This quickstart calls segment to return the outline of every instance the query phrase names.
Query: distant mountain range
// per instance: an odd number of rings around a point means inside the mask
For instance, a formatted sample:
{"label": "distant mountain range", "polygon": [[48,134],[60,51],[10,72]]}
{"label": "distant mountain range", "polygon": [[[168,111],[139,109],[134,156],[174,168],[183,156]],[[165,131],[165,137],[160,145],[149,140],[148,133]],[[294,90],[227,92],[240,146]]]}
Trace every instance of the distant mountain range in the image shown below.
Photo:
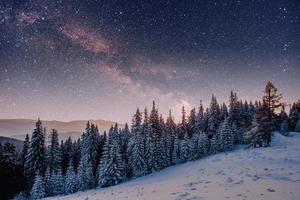
{"label": "distant mountain range", "polygon": [[21,151],[23,147],[23,141],[17,139],[1,136],[0,137],[0,142],[3,146],[6,142],[12,143],[16,148],[16,151],[18,152],[22,152]]}
{"label": "distant mountain range", "polygon": [[[36,120],[30,119],[0,119],[0,135],[3,136],[17,139],[24,140],[25,136],[28,132],[30,135],[35,127]],[[47,127],[48,133],[52,129],[57,129],[59,134],[60,139],[66,140],[70,135],[72,139],[76,139],[81,136],[82,132],[84,131],[86,126],[87,120],[79,120],[67,122],[59,121],[52,121],[42,120],[43,127]],[[88,120],[92,123],[98,126],[100,133],[108,130],[115,122],[103,120]],[[124,126],[123,124],[119,124],[119,128],[123,128]]]}

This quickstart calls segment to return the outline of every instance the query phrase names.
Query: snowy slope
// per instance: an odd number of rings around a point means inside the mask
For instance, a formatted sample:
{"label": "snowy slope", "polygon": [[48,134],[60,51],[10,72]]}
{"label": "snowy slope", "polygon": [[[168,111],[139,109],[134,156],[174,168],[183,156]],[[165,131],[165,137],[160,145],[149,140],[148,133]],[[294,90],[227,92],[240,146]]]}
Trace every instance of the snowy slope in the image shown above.
{"label": "snowy slope", "polygon": [[224,153],[208,157],[194,162],[190,162],[180,165],[168,168],[156,173],[143,177],[112,187],[76,193],[72,195],[52,198],[53,199],[70,199],[94,200],[98,199],[103,200],[120,200],[124,199],[133,200],[141,200],[146,199],[152,200],[156,199],[163,200],[178,200],[185,199],[194,200],[207,199],[216,200],[233,199],[237,200],[241,199],[254,200],[260,199],[281,200],[300,200],[300,134],[293,133],[293,137],[285,137],[275,133],[271,148],[264,148],[245,150],[241,147],[236,150],[229,153]]}

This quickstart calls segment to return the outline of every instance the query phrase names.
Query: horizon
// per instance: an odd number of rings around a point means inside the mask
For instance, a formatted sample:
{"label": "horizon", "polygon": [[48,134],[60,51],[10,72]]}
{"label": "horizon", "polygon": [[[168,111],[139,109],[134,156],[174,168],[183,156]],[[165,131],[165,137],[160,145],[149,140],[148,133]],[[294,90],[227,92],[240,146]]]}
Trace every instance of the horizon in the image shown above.
{"label": "horizon", "polygon": [[[131,121],[134,114],[137,108],[139,108],[142,113],[144,112],[144,108],[151,109],[151,107],[153,100],[152,100],[150,104],[148,106],[146,105],[142,107],[137,107],[128,114],[128,119],[125,121],[117,121],[113,119],[103,118],[95,118],[83,119],[77,118],[65,119],[47,118],[43,118],[39,116],[35,116],[19,117],[4,118],[0,117],[0,120],[17,120],[21,119],[28,120],[36,120],[39,118],[43,121],[55,121],[69,123],[67,122],[81,121],[85,121],[100,120],[121,124],[126,124],[131,125]],[[163,109],[167,111],[165,112],[161,112],[159,104],[155,101],[157,107],[160,113],[165,119],[168,115],[170,109],[171,111],[174,119],[176,123],[180,123],[182,106],[184,106],[188,116],[191,109],[195,108],[197,113],[200,103],[200,101],[202,101],[204,109],[209,108],[210,101],[206,102],[204,102],[200,99],[198,103],[198,105],[192,105],[187,102],[182,102],[182,104],[178,104],[176,108]],[[300,99],[296,97],[295,99],[288,102],[285,99],[284,93],[279,90],[279,92],[284,95],[283,96],[283,101],[286,105],[285,109],[286,113],[289,113],[290,108],[292,104],[296,102]],[[254,105],[255,101],[261,101],[261,97],[263,96],[263,89],[262,89],[260,98],[254,99],[250,99],[252,100],[242,98],[237,94],[238,98],[243,102],[247,101],[248,103],[252,102]],[[210,99],[212,95],[216,96],[218,103],[221,104],[225,103],[228,107],[229,106],[228,102],[229,102],[229,91],[227,102],[225,101],[220,101],[216,95],[212,94],[210,97]],[[178,112],[174,112],[174,110],[176,111]]]}

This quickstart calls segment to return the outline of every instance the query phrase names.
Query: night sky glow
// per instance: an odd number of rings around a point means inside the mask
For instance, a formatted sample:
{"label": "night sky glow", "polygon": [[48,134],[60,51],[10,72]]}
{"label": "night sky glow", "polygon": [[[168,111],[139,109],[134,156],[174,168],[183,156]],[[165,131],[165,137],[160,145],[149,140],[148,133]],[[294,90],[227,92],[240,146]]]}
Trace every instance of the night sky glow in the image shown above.
{"label": "night sky glow", "polygon": [[219,102],[228,102],[230,90],[235,90],[240,98],[251,100],[260,99],[266,80],[272,80],[283,94],[285,102],[291,103],[299,97],[300,75],[300,55],[299,16],[300,7],[296,0],[274,0],[270,1],[256,0],[249,1],[229,0],[169,1],[158,0],[148,1],[88,0],[1,0],[0,7],[0,118],[36,118],[61,120],[88,119],[106,119],[121,122],[130,121],[132,115],[137,107],[151,107],[152,100],[156,100],[161,113],[167,114],[169,109],[173,110],[177,120],[183,103],[186,107],[198,107],[200,99],[207,106],[213,93],[217,96]]}

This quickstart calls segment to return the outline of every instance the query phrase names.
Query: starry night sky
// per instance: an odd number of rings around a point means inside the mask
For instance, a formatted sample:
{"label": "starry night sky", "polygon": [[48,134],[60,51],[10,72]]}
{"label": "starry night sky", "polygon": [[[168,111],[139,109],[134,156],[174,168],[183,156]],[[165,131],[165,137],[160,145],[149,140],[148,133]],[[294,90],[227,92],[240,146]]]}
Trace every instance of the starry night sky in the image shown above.
{"label": "starry night sky", "polygon": [[296,0],[256,0],[248,1],[230,0],[226,1],[210,0],[169,1],[157,0],[148,1],[86,0],[1,0],[0,5],[0,118],[35,118],[63,120],[86,119],[105,119],[122,122],[129,121],[137,106],[142,108],[151,106],[152,100],[156,100],[161,112],[167,114],[169,107],[173,110],[178,121],[180,107],[184,105],[189,108],[199,105],[200,98],[207,106],[214,92],[220,102],[228,102],[230,90],[236,91],[241,99],[255,100],[261,98],[264,86],[268,80],[272,80],[283,94],[285,102],[290,103],[300,98],[300,58],[299,13],[300,7]]}

